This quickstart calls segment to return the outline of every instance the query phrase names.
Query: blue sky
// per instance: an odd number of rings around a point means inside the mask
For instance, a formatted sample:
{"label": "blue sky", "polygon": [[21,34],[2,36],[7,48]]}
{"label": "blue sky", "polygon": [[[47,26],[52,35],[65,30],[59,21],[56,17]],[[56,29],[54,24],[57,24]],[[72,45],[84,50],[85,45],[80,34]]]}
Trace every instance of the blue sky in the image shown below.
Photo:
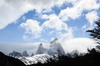
{"label": "blue sky", "polygon": [[[39,22],[39,26],[44,25],[42,24],[49,20],[50,19],[46,20],[48,19],[42,19],[43,14],[44,15],[49,15],[47,16],[54,14],[58,17],[60,16],[58,15],[62,12],[60,11],[66,10],[65,15],[69,15],[69,16],[60,17],[62,18],[66,17],[66,19],[68,19],[61,22],[63,22],[69,27],[72,29],[73,36],[74,38],[81,37],[89,37],[87,33],[85,33],[85,28],[87,28],[87,29],[91,27],[90,24],[89,19],[90,18],[86,19],[86,15],[91,12],[93,12],[94,15],[93,16],[90,14],[91,17],[95,17],[95,16],[97,17],[92,20],[93,22],[97,19],[98,19],[100,15],[99,11],[100,11],[99,7],[99,3],[97,3],[97,0],[95,0],[91,1],[91,2],[93,2],[95,7],[92,8],[92,6],[90,9],[91,3],[90,3],[90,7],[88,4],[87,7],[80,7],[76,5],[78,4],[82,1],[80,0],[79,2],[76,0],[76,2],[72,1],[67,2],[66,0],[65,3],[61,4],[62,5],[59,4],[55,6],[49,8],[50,10],[51,11],[43,12],[44,11],[49,9],[43,8],[44,9],[40,11],[42,12],[37,12],[37,9],[33,9],[35,8],[27,10],[27,11],[25,14],[23,11],[23,15],[20,15],[18,19],[17,17],[17,20],[15,20],[7,25],[3,28],[0,29],[0,38],[1,36],[0,41],[2,43],[17,43],[32,42],[38,42],[42,40],[42,39],[46,41],[50,40],[52,38],[57,37],[59,37],[55,35],[58,34],[55,32],[57,32],[54,27],[53,29],[51,28],[46,29],[47,33],[42,31],[41,32],[41,36],[37,38],[31,37],[33,35],[29,33],[30,34],[26,34],[28,38],[26,39],[28,40],[24,39],[23,40],[23,35],[25,35],[25,29],[27,28],[23,27],[25,28],[21,28],[20,24],[25,23],[26,23],[27,20],[32,19],[30,20],[35,20]],[[75,15],[75,18],[71,16],[70,17],[71,13],[72,12],[69,12],[70,14],[66,14],[68,10],[68,7],[70,11],[71,9],[75,10],[76,6],[79,8],[84,9],[80,11],[82,13],[80,14],[74,14],[73,12],[73,15]],[[52,32],[50,31],[54,31],[54,33],[50,35],[48,35],[48,32]],[[10,0],[8,3],[8,5],[12,6],[15,4],[11,5],[11,4],[10,2],[9,4]],[[86,26],[84,29],[81,27],[85,26],[86,24]],[[48,27],[46,27],[41,30],[46,30],[44,29]],[[62,29],[61,31],[57,31],[59,32],[63,32]],[[20,4],[20,6],[24,7],[24,6]],[[38,28],[33,28],[33,30],[36,29]],[[12,14],[13,17],[13,15],[15,16],[17,15]],[[78,18],[77,15],[80,15]],[[77,11],[78,13],[78,9],[76,9]],[[2,21],[0,21],[1,23],[2,25]],[[69,31],[65,31],[66,33]],[[21,2],[16,3],[18,4]],[[12,3],[14,3],[13,0]],[[0,8],[3,9],[5,8]],[[8,17],[9,19],[9,14]],[[90,1],[88,1],[89,3]],[[1,7],[3,7],[2,5]],[[17,8],[16,6],[15,8]]]}
{"label": "blue sky", "polygon": [[88,29],[93,29],[94,26],[95,28],[94,22],[98,19],[100,18],[100,4],[99,0],[36,0],[38,1],[32,0],[19,0],[21,1],[13,0],[1,0],[0,3],[0,43],[26,43],[43,42],[47,42],[54,38],[58,37],[61,41],[70,40],[68,39],[83,38],[88,38],[90,37],[88,33],[84,32]]}

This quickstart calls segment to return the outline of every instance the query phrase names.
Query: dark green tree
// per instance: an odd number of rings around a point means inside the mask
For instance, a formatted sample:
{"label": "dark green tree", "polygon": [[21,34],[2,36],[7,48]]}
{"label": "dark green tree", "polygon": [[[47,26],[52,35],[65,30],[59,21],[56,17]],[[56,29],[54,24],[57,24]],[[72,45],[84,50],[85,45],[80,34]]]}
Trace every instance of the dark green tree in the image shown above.
{"label": "dark green tree", "polygon": [[95,22],[96,26],[95,28],[91,30],[87,30],[86,32],[89,32],[91,37],[95,40],[96,40],[99,45],[95,46],[100,50],[100,19]]}
{"label": "dark green tree", "polygon": [[89,32],[91,37],[95,40],[96,40],[99,45],[96,47],[100,49],[100,19],[95,22],[96,26],[93,28],[95,29],[89,30],[85,31],[88,32]]}

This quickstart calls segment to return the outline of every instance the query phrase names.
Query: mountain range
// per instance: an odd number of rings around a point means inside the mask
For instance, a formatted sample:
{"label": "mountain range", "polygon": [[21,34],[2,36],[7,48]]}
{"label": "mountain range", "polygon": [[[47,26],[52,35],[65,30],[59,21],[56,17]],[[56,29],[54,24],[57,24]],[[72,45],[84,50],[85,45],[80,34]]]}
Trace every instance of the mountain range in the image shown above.
{"label": "mountain range", "polygon": [[58,39],[56,38],[49,43],[50,44],[48,49],[42,46],[44,45],[41,43],[38,48],[36,54],[47,54],[52,55],[56,54],[61,55],[65,55],[65,52]]}
{"label": "mountain range", "polygon": [[22,53],[14,51],[11,53],[10,52],[8,56],[15,57],[15,58],[24,57],[28,57],[29,56],[27,52],[28,51],[23,51]]}
{"label": "mountain range", "polygon": [[[14,51],[11,53],[9,53],[9,56],[17,58],[27,65],[35,64],[39,62],[42,63],[46,63],[50,57],[52,59],[56,58],[57,60],[57,56],[65,55],[65,52],[58,39],[56,38],[54,39],[51,41],[50,40],[49,47],[49,48],[44,47],[42,43],[40,43],[35,54],[31,53],[33,54],[30,56],[29,55],[27,52],[28,51],[23,51],[22,53]],[[54,58],[54,56],[55,56],[55,57]]]}

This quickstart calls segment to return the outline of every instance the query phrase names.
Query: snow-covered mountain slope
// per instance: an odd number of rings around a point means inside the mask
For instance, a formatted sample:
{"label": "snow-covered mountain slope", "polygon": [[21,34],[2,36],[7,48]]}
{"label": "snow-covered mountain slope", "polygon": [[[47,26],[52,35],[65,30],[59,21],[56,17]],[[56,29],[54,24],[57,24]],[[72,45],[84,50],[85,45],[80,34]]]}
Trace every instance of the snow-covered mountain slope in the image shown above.
{"label": "snow-covered mountain slope", "polygon": [[45,62],[49,61],[50,58],[53,59],[57,60],[57,57],[59,56],[55,55],[56,56],[45,54],[39,54],[35,55],[31,57],[21,57],[17,59],[19,59],[24,63],[27,65],[35,64],[39,62],[42,63],[47,63]]}
{"label": "snow-covered mountain slope", "polygon": [[65,52],[58,39],[56,38],[50,42],[50,48],[48,52],[50,55],[55,54],[61,55],[65,55]]}

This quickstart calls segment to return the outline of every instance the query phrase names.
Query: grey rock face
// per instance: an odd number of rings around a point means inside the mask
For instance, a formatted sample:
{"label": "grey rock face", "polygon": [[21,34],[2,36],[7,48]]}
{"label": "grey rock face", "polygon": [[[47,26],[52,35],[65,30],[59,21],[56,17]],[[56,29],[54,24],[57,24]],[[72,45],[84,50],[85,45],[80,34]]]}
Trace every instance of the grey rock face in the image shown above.
{"label": "grey rock face", "polygon": [[9,53],[9,56],[14,57],[22,57],[21,53],[14,51],[11,53]]}
{"label": "grey rock face", "polygon": [[65,52],[58,39],[56,37],[54,40],[50,42],[50,48],[48,52],[48,53],[52,55],[52,54],[65,55]]}
{"label": "grey rock face", "polygon": [[22,56],[28,57],[29,56],[27,52],[28,51],[23,51]]}
{"label": "grey rock face", "polygon": [[42,43],[41,43],[38,48],[36,54],[43,54],[44,53],[44,49]]}

